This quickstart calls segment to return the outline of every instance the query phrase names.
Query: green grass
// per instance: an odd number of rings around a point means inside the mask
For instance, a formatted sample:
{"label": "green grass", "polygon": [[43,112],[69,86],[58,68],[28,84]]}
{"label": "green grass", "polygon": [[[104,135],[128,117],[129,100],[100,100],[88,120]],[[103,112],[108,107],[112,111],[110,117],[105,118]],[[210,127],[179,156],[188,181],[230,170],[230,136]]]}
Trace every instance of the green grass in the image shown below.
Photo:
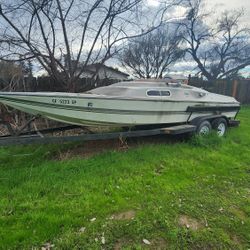
{"label": "green grass", "polygon": [[[0,149],[0,249],[40,249],[44,243],[53,244],[55,249],[142,249],[246,249],[250,247],[250,124],[250,107],[244,107],[240,113],[241,127],[230,130],[225,138],[218,138],[213,135],[206,138],[194,138],[188,141],[168,144],[142,145],[124,152],[109,151],[86,159],[78,157],[58,162],[55,156],[76,146],[71,144],[64,145],[9,147]],[[119,214],[128,211],[134,212],[134,219],[118,220]],[[182,217],[189,218],[185,224],[179,225]],[[143,244],[143,239],[150,241],[150,245]],[[196,222],[197,228],[191,229]],[[111,215],[116,215],[114,219],[110,219]],[[84,227],[84,232],[78,231]],[[95,222],[90,220],[96,218]]]}

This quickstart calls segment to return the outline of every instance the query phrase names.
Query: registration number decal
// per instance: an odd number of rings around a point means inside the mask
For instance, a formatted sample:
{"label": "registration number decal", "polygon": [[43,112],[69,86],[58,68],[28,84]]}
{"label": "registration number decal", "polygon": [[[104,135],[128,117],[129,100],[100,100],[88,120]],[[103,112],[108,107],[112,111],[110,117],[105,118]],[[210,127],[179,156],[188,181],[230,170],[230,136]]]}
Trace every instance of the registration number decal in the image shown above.
{"label": "registration number decal", "polygon": [[54,98],[52,100],[53,105],[54,104],[59,104],[68,105],[72,104],[73,105],[77,104],[77,101],[73,99],[62,99],[58,98],[60,99]]}

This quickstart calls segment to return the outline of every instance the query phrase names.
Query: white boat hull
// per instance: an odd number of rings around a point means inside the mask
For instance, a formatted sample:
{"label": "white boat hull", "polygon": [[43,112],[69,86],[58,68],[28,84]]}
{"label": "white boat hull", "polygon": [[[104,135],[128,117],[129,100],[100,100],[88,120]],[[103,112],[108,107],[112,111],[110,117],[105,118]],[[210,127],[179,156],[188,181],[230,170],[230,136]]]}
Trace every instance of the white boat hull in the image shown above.
{"label": "white boat hull", "polygon": [[[96,125],[109,126],[129,126],[142,125],[159,124],[184,123],[197,117],[215,114],[216,111],[230,119],[234,119],[239,109],[239,103],[235,102],[226,102],[222,100],[221,102],[211,102],[205,100],[200,102],[183,100],[163,100],[162,98],[158,100],[141,98],[142,99],[117,98],[90,96],[86,94],[52,93],[1,93],[0,94],[0,102],[17,109],[35,115],[39,115],[54,120],[71,124],[90,126]],[[204,107],[204,110],[200,109],[194,112],[188,111],[188,107]]]}

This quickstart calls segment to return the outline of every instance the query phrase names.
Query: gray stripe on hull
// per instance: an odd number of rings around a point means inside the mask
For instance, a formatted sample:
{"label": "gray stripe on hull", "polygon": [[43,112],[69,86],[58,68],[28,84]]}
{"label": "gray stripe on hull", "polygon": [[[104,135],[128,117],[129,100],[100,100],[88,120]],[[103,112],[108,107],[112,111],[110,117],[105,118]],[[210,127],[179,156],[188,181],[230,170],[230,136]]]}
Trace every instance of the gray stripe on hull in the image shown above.
{"label": "gray stripe on hull", "polygon": [[54,104],[37,102],[25,100],[14,100],[10,98],[6,99],[6,101],[9,102],[17,103],[31,106],[32,107],[39,107],[39,106],[43,107],[60,109],[87,112],[95,113],[120,114],[124,114],[131,115],[133,114],[142,115],[155,113],[153,114],[173,114],[171,113],[185,114],[188,112],[184,111],[150,111],[130,110],[110,109],[95,108],[91,108],[76,106],[58,105]]}

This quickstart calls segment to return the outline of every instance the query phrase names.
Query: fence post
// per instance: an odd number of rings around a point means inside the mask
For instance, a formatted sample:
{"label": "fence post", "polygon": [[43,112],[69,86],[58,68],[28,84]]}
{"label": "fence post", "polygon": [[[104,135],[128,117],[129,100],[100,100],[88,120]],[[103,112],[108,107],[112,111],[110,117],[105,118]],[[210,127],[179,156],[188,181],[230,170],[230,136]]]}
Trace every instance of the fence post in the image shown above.
{"label": "fence post", "polygon": [[238,86],[238,80],[234,80],[233,82],[232,95],[235,99],[236,98]]}

